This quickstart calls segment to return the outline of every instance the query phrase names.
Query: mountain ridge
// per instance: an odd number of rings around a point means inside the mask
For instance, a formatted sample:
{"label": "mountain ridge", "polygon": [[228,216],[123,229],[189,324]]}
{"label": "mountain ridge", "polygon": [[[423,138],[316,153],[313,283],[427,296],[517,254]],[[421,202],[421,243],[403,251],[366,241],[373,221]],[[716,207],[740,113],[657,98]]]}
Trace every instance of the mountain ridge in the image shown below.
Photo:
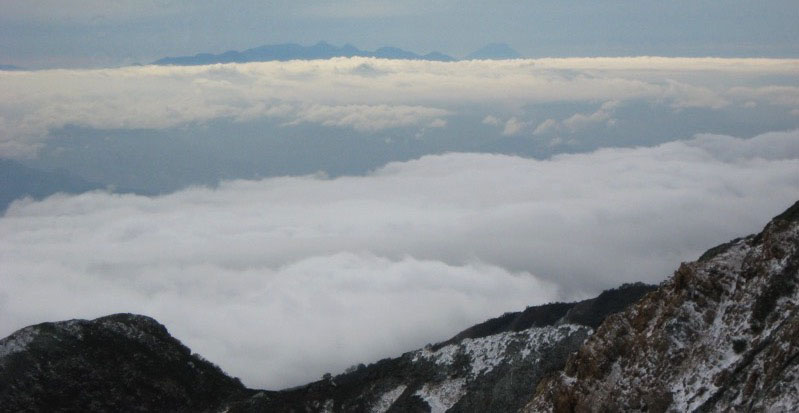
{"label": "mountain ridge", "polygon": [[[435,51],[423,55],[392,46],[384,46],[372,51],[362,50],[348,43],[340,47],[321,41],[307,47],[296,43],[287,43],[263,45],[241,51],[231,50],[217,54],[207,53],[200,53],[190,56],[184,56],[164,57],[153,62],[154,65],[201,65],[221,63],[242,63],[253,62],[328,59],[336,57],[370,57],[388,59],[424,60],[430,61],[449,62],[461,60],[443,53]],[[514,59],[522,57],[519,53],[506,44],[502,43],[491,43],[467,55],[463,60],[482,59]]]}
{"label": "mountain ridge", "polygon": [[656,411],[793,411],[799,404],[799,295],[796,287],[799,282],[799,201],[770,221],[760,233],[737,239],[709,250],[697,261],[681,264],[674,276],[662,283],[658,290],[627,309],[608,318],[600,327],[567,362],[564,370],[541,382],[525,411]]}
{"label": "mountain ridge", "polygon": [[439,52],[433,52],[421,55],[395,47],[382,47],[372,51],[361,50],[349,44],[338,47],[322,41],[310,46],[304,46],[294,43],[288,43],[265,45],[240,51],[231,50],[218,54],[202,53],[191,56],[163,57],[152,63],[156,65],[201,65],[219,63],[240,63],[264,61],[278,61],[301,60],[328,59],[336,57],[371,57],[393,59],[425,60],[440,61],[455,61],[455,58]]}

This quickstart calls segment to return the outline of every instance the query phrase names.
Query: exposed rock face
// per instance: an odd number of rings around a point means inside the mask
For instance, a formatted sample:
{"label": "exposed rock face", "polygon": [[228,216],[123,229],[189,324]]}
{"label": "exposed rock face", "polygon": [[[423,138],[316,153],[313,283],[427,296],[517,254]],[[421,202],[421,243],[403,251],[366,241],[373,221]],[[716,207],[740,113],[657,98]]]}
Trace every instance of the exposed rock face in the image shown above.
{"label": "exposed rock face", "polygon": [[799,202],[767,225],[760,234],[733,241],[710,250],[696,262],[682,264],[671,279],[626,311],[608,317],[570,360],[563,371],[540,383],[525,411],[588,412],[645,411],[653,412],[676,411],[795,411],[799,406],[799,287]]}
{"label": "exposed rock face", "polygon": [[29,326],[0,341],[0,411],[205,411],[213,409],[231,396],[244,397],[246,390],[240,382],[225,375],[219,368],[195,355],[177,340],[169,335],[165,327],[148,317],[128,314],[117,314],[90,321],[74,320]]}

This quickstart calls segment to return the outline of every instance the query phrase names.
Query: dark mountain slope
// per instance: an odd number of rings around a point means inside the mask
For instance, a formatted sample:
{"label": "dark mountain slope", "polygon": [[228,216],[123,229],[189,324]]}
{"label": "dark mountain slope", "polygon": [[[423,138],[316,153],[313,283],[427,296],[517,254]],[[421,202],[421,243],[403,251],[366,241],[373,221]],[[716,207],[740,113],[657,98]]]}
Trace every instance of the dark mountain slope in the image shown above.
{"label": "dark mountain slope", "polygon": [[576,324],[595,328],[610,314],[618,312],[639,299],[645,294],[656,289],[656,286],[640,283],[631,283],[614,289],[603,291],[598,297],[574,303],[552,303],[539,306],[528,307],[524,311],[507,313],[471,327],[459,333],[451,339],[434,345],[434,349],[459,342],[467,338],[479,338],[506,332],[518,332],[534,327],[541,327],[559,324]]}
{"label": "dark mountain slope", "polygon": [[177,340],[169,335],[165,327],[148,317],[128,314],[118,314],[92,320],[73,320],[55,323],[45,323],[27,327],[0,341],[0,411],[211,411],[229,397],[243,397],[247,394],[241,382],[224,374],[219,368],[195,355]]}
{"label": "dark mountain slope", "polygon": [[625,311],[607,318],[574,356],[569,359],[564,371],[541,383],[526,411],[590,412],[637,411],[661,412],[666,411],[753,411],[786,412],[799,409],[799,242],[799,201],[772,220],[761,233],[721,245],[710,250],[695,262],[682,264],[672,278],[662,284],[659,289]]}

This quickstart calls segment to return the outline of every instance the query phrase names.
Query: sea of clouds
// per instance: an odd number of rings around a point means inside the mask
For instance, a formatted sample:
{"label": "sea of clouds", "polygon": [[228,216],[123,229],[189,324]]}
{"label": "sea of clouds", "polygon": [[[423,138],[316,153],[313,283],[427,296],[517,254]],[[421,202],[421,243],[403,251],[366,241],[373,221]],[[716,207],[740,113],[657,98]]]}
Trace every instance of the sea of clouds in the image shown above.
{"label": "sea of clouds", "polygon": [[[82,70],[0,71],[0,156],[10,158],[32,158],[51,136],[50,131],[70,125],[101,129],[158,129],[200,124],[217,119],[242,121],[266,118],[279,120],[285,125],[310,123],[369,132],[398,127],[445,128],[449,117],[478,106],[485,110],[486,124],[494,124],[507,135],[569,131],[597,123],[613,122],[613,109],[625,102],[644,102],[677,110],[692,108],[723,109],[763,105],[774,106],[774,111],[799,114],[799,59],[749,59],[624,57],[620,58],[581,58],[440,62],[362,58],[192,66],[140,66],[106,69]],[[526,119],[525,107],[554,102],[590,103],[600,107],[595,113],[576,113],[562,119]]]}
{"label": "sea of clouds", "polygon": [[[365,176],[330,178],[320,175],[229,181],[215,188],[196,187],[157,197],[94,192],[14,202],[0,221],[0,337],[31,323],[71,318],[91,318],[118,311],[152,315],[187,345],[253,387],[280,388],[314,380],[326,371],[338,372],[355,363],[372,361],[444,339],[472,324],[505,312],[552,301],[582,299],[631,280],[657,283],[669,276],[681,261],[692,260],[711,246],[759,230],[768,220],[799,198],[799,131],[787,131],[748,137],[704,135],[651,147],[601,149],[592,153],[559,155],[545,161],[504,155],[457,153],[427,156],[407,162],[391,163]],[[221,68],[156,68],[160,70],[225,70]]]}
{"label": "sea of clouds", "polygon": [[[300,384],[357,363],[373,361],[444,339],[477,322],[530,305],[586,298],[629,281],[664,281],[682,261],[693,260],[711,246],[753,232],[799,198],[799,130],[745,136],[701,134],[650,147],[610,148],[540,159],[485,153],[444,153],[385,165],[365,175],[330,178],[323,174],[227,181],[214,188],[194,187],[155,197],[99,192],[15,201],[0,219],[0,338],[28,324],[71,318],[91,318],[117,312],[143,313],[157,318],[187,345],[253,387],[279,388]],[[768,127],[770,114],[780,115],[784,126],[799,113],[799,60],[631,57],[434,62],[360,58],[179,67],[149,66],[83,70],[0,71],[0,158],[30,159],[61,135],[52,132],[71,125],[98,130],[197,128],[212,121],[241,122],[267,119],[285,127],[307,123],[382,138],[378,132],[398,128],[448,130],[464,113],[501,134],[564,142],[577,130],[585,134],[625,122],[618,109],[650,104],[674,113],[702,107],[731,125],[748,123],[736,115],[757,108],[758,131],[793,127]],[[530,106],[573,104],[593,109],[558,115],[533,115]]]}

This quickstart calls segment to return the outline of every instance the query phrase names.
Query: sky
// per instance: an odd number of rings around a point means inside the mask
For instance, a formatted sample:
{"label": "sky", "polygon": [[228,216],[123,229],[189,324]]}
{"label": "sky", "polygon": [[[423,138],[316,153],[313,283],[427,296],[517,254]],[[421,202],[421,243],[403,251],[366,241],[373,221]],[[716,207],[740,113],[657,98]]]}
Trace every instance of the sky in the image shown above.
{"label": "sky", "polygon": [[[0,70],[0,182],[41,195],[34,198],[19,192],[0,217],[0,337],[33,323],[133,311],[155,317],[188,346],[252,387],[280,389],[446,339],[477,322],[531,305],[584,299],[627,282],[659,283],[710,247],[755,232],[799,198],[799,70],[796,2],[420,2],[285,2],[77,1],[71,2],[6,0],[0,18],[0,62],[34,70]],[[363,58],[186,66],[131,65],[169,56],[222,51],[283,42],[310,44],[322,40],[371,50],[387,44],[421,53],[437,50],[460,57],[490,42],[506,42],[529,59],[441,62]]]}
{"label": "sky", "polygon": [[388,45],[423,53],[437,51],[461,57],[491,42],[506,42],[527,57],[602,56],[656,55],[660,56],[799,57],[798,29],[799,8],[793,0],[756,1],[752,0],[642,1],[517,1],[501,0],[488,2],[472,0],[347,1],[313,0],[299,2],[240,0],[229,2],[205,0],[68,0],[68,6],[61,0],[4,0],[0,23],[0,63],[32,68],[75,67],[103,67],[152,62],[160,57],[245,49],[262,45],[289,42],[312,44],[322,40],[339,45],[347,43],[369,50]]}

